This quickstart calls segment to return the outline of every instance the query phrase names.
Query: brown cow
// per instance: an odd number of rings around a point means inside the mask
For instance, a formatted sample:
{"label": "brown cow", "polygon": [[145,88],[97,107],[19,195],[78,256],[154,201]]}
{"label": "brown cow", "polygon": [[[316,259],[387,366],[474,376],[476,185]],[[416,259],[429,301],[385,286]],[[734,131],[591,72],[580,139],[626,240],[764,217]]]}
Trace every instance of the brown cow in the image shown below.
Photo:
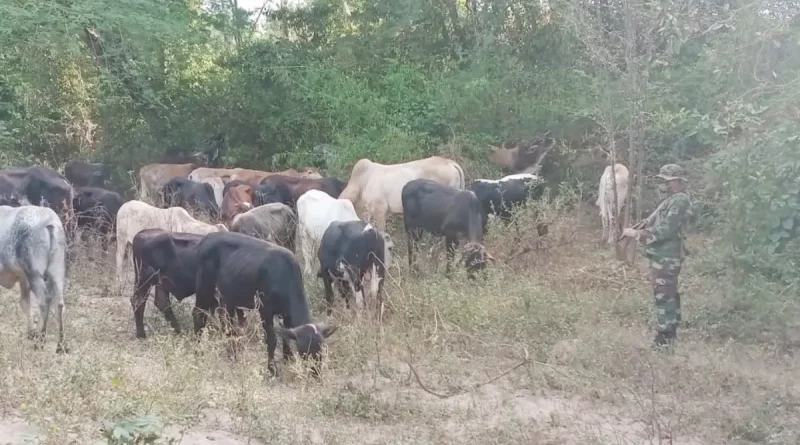
{"label": "brown cow", "polygon": [[239,214],[247,211],[253,208],[254,190],[252,186],[242,183],[228,183],[232,185],[225,188],[221,206],[220,207],[220,214],[222,219],[226,224],[230,224],[234,217]]}
{"label": "brown cow", "polygon": [[354,166],[347,186],[338,198],[350,200],[365,219],[372,218],[379,229],[386,231],[386,221],[389,214],[403,214],[401,195],[403,187],[410,181],[421,178],[429,179],[441,184],[460,189],[465,189],[465,179],[462,167],[455,161],[439,156],[433,156],[428,158],[400,164],[384,165],[365,159],[359,160]]}
{"label": "brown cow", "polygon": [[154,203],[161,202],[161,193],[165,185],[171,180],[175,178],[187,178],[191,172],[197,168],[196,164],[189,163],[187,164],[149,164],[142,167],[139,172],[140,182],[140,200]]}
{"label": "brown cow", "polygon": [[516,143],[504,142],[502,147],[490,146],[488,156],[490,160],[501,167],[506,175],[522,173],[536,174],[539,165],[544,157],[555,145],[555,139],[549,138],[543,136],[531,139],[518,141]]}
{"label": "brown cow", "polygon": [[229,169],[223,168],[207,168],[203,167],[195,170],[190,173],[189,178],[195,181],[202,181],[211,177],[218,177],[227,182],[229,181],[238,180],[245,182],[251,185],[257,185],[266,177],[277,174],[307,178],[322,178],[317,169],[313,167],[308,167],[299,172],[294,169],[289,169],[282,172],[268,172],[257,170],[238,168]]}
{"label": "brown cow", "polygon": [[314,179],[296,177],[279,174],[266,177],[262,180],[260,186],[256,188],[257,199],[260,205],[276,202],[283,203],[295,209],[297,199],[309,190],[317,190],[322,191],[334,198],[338,198],[341,193],[345,188],[346,184],[334,177]]}

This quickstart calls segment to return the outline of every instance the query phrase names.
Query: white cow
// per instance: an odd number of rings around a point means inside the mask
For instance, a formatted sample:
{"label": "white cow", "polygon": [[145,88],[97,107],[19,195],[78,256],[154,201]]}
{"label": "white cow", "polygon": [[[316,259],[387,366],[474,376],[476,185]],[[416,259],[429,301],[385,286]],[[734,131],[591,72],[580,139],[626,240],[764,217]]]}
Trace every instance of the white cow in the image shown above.
{"label": "white cow", "polygon": [[361,159],[353,167],[347,186],[338,198],[350,200],[361,211],[367,211],[362,215],[367,220],[373,220],[375,225],[382,231],[386,231],[386,222],[389,214],[403,214],[401,195],[403,187],[412,180],[422,178],[432,180],[440,184],[460,189],[465,189],[465,179],[462,167],[455,161],[439,156],[433,156],[428,158],[405,163],[386,165],[373,162],[367,159]]}
{"label": "white cow", "polygon": [[210,184],[214,192],[214,197],[218,207],[222,205],[223,195],[225,184],[221,178],[217,177],[208,177],[200,180],[198,182]]}
{"label": "white cow", "polygon": [[317,190],[310,190],[297,199],[298,225],[298,238],[299,250],[303,253],[304,270],[307,275],[313,274],[312,263],[316,258],[316,253],[326,229],[334,221],[358,221],[359,218],[351,201],[344,199],[336,199],[324,192]]}
{"label": "white cow", "polygon": [[[57,214],[50,207],[26,206],[15,208],[7,206],[0,206],[0,285],[9,290],[18,282],[20,286],[21,307],[28,317],[28,331],[31,338],[43,341],[46,330],[51,304],[56,303],[56,314],[59,332],[57,352],[65,352],[63,319],[64,309],[64,293],[66,281],[66,261],[67,243],[64,228]],[[31,290],[36,297],[35,304],[31,305]]]}
{"label": "white cow", "polygon": [[619,230],[619,217],[625,204],[629,191],[629,171],[623,164],[615,164],[615,177],[617,189],[617,214],[613,214],[614,202],[613,184],[611,176],[612,166],[607,166],[600,180],[598,198],[595,204],[599,207],[603,226],[602,242],[613,244],[616,240]]}
{"label": "white cow", "polygon": [[140,231],[146,229],[161,229],[166,231],[190,233],[201,235],[219,231],[227,231],[226,227],[221,224],[212,225],[195,219],[184,209],[180,207],[173,207],[165,209],[158,208],[137,200],[132,200],[122,205],[118,211],[116,232],[117,240],[116,264],[117,268],[117,284],[121,286],[125,278],[125,262],[134,237]]}

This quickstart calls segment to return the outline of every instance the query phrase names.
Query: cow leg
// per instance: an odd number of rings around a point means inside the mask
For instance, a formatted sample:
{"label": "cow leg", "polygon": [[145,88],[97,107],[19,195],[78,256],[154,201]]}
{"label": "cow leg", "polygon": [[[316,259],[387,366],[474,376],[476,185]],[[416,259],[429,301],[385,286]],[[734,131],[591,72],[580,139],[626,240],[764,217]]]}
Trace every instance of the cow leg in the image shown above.
{"label": "cow leg", "polygon": [[[281,338],[282,346],[283,357],[285,362],[293,361],[295,357],[291,349],[289,340],[285,338]],[[286,328],[290,328],[295,327],[290,316],[283,316],[283,326]]]}
{"label": "cow leg", "polygon": [[[146,338],[143,319],[147,301],[148,293],[151,287],[149,283],[144,283],[139,286],[138,282],[133,295],[130,300],[134,314],[134,318],[136,331],[136,338],[142,339]],[[161,285],[156,285],[156,294],[161,289]]]}
{"label": "cow leg", "polygon": [[457,244],[457,239],[448,237],[446,240],[446,263],[447,261],[445,274],[448,278],[451,276],[451,266],[455,256],[455,252]]}
{"label": "cow leg", "polygon": [[407,229],[408,258],[409,267],[416,271],[417,269],[414,263],[414,254],[417,248],[417,244],[418,244],[421,238],[421,230],[417,229]]}
{"label": "cow leg", "polygon": [[34,306],[31,306],[31,312],[36,311],[38,312],[38,321],[36,329],[35,338],[40,347],[42,342],[43,343],[46,332],[46,328],[49,316],[50,308],[52,300],[47,292],[47,288],[42,276],[38,274],[32,274],[30,281],[30,285],[31,289],[36,296],[38,305]]}
{"label": "cow leg", "polygon": [[34,339],[36,332],[34,328],[36,321],[33,316],[33,312],[31,311],[30,298],[31,293],[29,283],[24,279],[19,281],[20,291],[20,306],[27,319],[27,334],[29,339]]}
{"label": "cow leg", "polygon": [[[268,370],[271,376],[274,376],[278,373],[275,365],[274,355],[277,344],[277,337],[274,328],[274,315],[263,306],[260,306],[259,310],[262,321],[262,326],[265,332],[265,340],[267,345],[268,361]],[[285,343],[287,340],[283,339]]]}
{"label": "cow leg", "polygon": [[325,292],[325,298],[328,306],[327,310],[327,314],[331,316],[334,302],[334,294],[332,284],[332,279],[328,270],[322,270],[321,273],[321,277],[323,281]]}
{"label": "cow leg", "polygon": [[[170,324],[176,334],[180,334],[181,332],[180,326],[172,308],[169,293],[164,290],[162,286],[158,285],[155,288],[154,302],[157,308],[161,311],[165,318]],[[146,295],[145,300],[146,302]]]}

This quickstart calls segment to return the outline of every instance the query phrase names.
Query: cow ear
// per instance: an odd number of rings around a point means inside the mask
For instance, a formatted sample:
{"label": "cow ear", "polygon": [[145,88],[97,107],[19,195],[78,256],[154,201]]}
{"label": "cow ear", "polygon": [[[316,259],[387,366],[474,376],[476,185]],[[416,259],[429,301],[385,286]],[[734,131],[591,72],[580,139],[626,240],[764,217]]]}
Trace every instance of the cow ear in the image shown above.
{"label": "cow ear", "polygon": [[277,334],[281,336],[283,339],[290,340],[297,340],[297,334],[294,328],[290,329],[288,329],[281,327],[277,327],[276,330]]}
{"label": "cow ear", "polygon": [[317,325],[317,329],[318,329],[323,338],[327,338],[331,336],[337,329],[338,331],[338,326],[336,325],[331,325],[324,323],[320,323],[322,324]]}

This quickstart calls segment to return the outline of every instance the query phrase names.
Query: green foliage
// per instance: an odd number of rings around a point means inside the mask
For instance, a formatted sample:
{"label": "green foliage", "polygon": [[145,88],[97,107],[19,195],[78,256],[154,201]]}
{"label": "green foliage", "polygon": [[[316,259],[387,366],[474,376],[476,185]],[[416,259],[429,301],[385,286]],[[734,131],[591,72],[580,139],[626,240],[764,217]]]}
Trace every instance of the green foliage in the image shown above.
{"label": "green foliage", "polygon": [[[148,415],[136,418],[124,419],[112,423],[110,422],[106,424],[103,430],[103,436],[106,438],[108,445],[151,445],[156,444],[161,437],[159,433],[163,427],[158,419],[151,415]],[[171,439],[165,443],[170,444],[175,443],[175,439]]]}

